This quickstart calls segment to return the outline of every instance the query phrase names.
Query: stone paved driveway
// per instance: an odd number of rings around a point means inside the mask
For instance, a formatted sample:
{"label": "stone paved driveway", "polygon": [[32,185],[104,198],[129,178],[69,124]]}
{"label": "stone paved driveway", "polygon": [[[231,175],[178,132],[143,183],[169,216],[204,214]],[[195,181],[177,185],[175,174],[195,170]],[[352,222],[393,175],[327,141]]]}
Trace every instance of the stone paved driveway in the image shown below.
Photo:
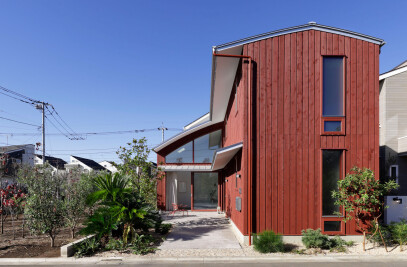
{"label": "stone paved driveway", "polygon": [[177,212],[175,215],[163,214],[164,223],[169,223],[173,224],[173,229],[166,239],[160,247],[161,250],[182,249],[239,249],[241,248],[239,243],[232,231],[229,221],[224,214],[218,214],[215,212],[188,212],[188,215],[182,216],[182,213]]}

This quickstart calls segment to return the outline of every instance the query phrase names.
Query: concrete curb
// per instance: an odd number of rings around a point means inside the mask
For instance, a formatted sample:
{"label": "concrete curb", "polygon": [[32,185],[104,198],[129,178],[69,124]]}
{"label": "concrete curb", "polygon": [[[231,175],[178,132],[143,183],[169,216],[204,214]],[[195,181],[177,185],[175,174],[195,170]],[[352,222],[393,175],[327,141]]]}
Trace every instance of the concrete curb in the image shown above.
{"label": "concrete curb", "polygon": [[69,264],[75,264],[79,265],[90,264],[162,264],[187,263],[199,263],[203,264],[224,263],[265,263],[288,262],[371,262],[375,261],[392,262],[398,262],[403,261],[407,262],[407,255],[391,255],[391,257],[384,255],[377,256],[373,255],[361,255],[353,256],[349,255],[331,256],[320,255],[310,256],[299,255],[297,256],[290,255],[288,256],[280,256],[240,257],[185,257],[181,258],[173,257],[139,257],[135,258],[119,257],[113,257],[109,258],[101,257],[79,258],[80,259],[72,258],[8,258],[0,259],[0,266],[11,265],[35,265],[39,264],[46,265]]}
{"label": "concrete curb", "polygon": [[61,257],[72,257],[75,253],[74,247],[75,245],[83,242],[86,240],[91,238],[95,236],[96,235],[90,235],[83,238],[70,243],[61,247],[60,249]]}

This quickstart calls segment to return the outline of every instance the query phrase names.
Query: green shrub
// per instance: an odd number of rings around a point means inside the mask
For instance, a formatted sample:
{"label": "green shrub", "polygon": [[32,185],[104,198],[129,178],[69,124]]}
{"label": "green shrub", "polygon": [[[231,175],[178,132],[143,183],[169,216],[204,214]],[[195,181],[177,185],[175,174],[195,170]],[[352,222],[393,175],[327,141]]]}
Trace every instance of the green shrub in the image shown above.
{"label": "green shrub", "polygon": [[321,229],[315,229],[317,230],[310,229],[306,229],[308,230],[302,230],[302,241],[306,248],[312,248],[329,249],[333,246],[328,236],[321,233]]}
{"label": "green shrub", "polygon": [[160,226],[154,230],[156,231],[154,232],[164,235],[168,233],[172,227],[172,225],[170,224],[160,224]]}
{"label": "green shrub", "polygon": [[132,250],[134,254],[143,255],[156,251],[156,247],[153,247],[154,241],[151,235],[139,235],[136,233],[132,240],[130,247]]}
{"label": "green shrub", "polygon": [[347,252],[347,247],[353,246],[354,245],[354,241],[346,241],[339,236],[335,236],[329,240],[330,242],[330,246],[331,246],[330,250],[334,252]]}
{"label": "green shrub", "polygon": [[284,244],[282,240],[282,236],[273,232],[274,231],[265,231],[261,233],[253,236],[253,241],[254,249],[259,252],[262,253],[283,252],[284,252]]}
{"label": "green shrub", "polygon": [[[392,234],[390,228],[390,226],[379,224],[379,228],[383,237],[383,239],[386,244],[386,245],[390,245],[393,243],[393,239]],[[376,243],[379,245],[383,245],[383,241],[382,240],[379,232],[378,232],[373,236],[372,236],[376,229],[373,223],[372,222],[372,226],[369,230],[370,234],[367,235],[368,240],[371,242]]]}
{"label": "green shrub", "polygon": [[108,242],[105,247],[106,250],[116,250],[120,251],[124,249],[125,247],[123,240],[114,238],[110,238]]}
{"label": "green shrub", "polygon": [[400,251],[404,250],[403,249],[403,245],[407,243],[407,223],[405,220],[401,220],[401,221],[396,223],[392,222],[390,225],[390,230],[392,234],[393,240],[394,242],[398,243],[400,247]]}
{"label": "green shrub", "polygon": [[75,256],[76,257],[81,257],[88,256],[93,254],[100,249],[100,244],[99,240],[95,237],[92,237],[92,238],[85,240],[85,241],[78,244],[74,245],[74,250],[76,251]]}

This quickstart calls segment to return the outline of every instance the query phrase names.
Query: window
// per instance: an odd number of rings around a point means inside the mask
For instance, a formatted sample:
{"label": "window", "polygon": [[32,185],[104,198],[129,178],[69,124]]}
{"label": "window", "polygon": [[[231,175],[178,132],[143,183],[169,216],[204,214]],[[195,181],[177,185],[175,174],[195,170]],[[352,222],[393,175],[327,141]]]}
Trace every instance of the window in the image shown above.
{"label": "window", "polygon": [[394,180],[397,184],[399,184],[398,175],[399,177],[398,172],[398,165],[391,165],[389,171],[389,177]]}
{"label": "window", "polygon": [[216,131],[198,138],[194,140],[194,163],[212,163],[213,157],[215,150],[221,147],[221,130]]}
{"label": "window", "polygon": [[322,91],[322,134],[331,135],[342,135],[345,133],[344,128],[345,124],[344,97],[344,57],[340,56],[327,56],[323,58],[323,68]]}
{"label": "window", "polygon": [[193,161],[193,145],[192,141],[178,148],[166,156],[165,159],[166,163],[192,163]]}
{"label": "window", "polygon": [[201,136],[169,153],[165,158],[165,163],[208,163],[212,163],[213,157],[215,150],[221,147],[222,139],[222,130],[218,130],[202,136]]}
{"label": "window", "polygon": [[323,231],[330,233],[330,232],[337,233],[342,232],[342,226],[341,217],[337,214],[342,212],[341,208],[337,205],[335,205],[335,201],[332,197],[332,192],[338,189],[337,182],[342,178],[343,172],[343,156],[344,152],[341,150],[322,150],[322,209]]}

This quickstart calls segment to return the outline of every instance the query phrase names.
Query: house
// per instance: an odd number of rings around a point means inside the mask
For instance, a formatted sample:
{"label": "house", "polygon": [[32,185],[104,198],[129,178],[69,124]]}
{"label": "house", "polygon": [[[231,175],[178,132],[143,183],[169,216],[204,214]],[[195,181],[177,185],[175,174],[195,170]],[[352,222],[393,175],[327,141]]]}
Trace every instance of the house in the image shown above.
{"label": "house", "polygon": [[399,189],[391,192],[390,196],[386,196],[386,205],[390,206],[385,212],[385,220],[388,224],[392,221],[398,221],[402,218],[407,219],[407,211],[406,207],[407,201],[407,103],[407,61],[405,61],[388,72],[379,75],[380,101],[380,113],[379,117],[380,121],[380,168],[381,176],[385,179],[393,179],[400,185]]}
{"label": "house", "polygon": [[[67,162],[59,158],[54,157],[50,156],[45,156],[45,161],[49,164],[53,171],[53,172],[65,170],[65,168],[64,166]],[[34,160],[34,164],[37,165],[42,165],[43,163],[43,159],[42,161],[43,156],[41,155],[36,154]]]}
{"label": "house", "polygon": [[68,171],[74,168],[78,168],[78,167],[86,172],[97,171],[107,171],[107,169],[106,169],[98,163],[90,159],[88,159],[76,156],[71,155],[70,158],[70,162],[64,165],[67,171]]}
{"label": "house", "polygon": [[21,145],[0,146],[0,180],[10,180],[14,181],[17,177],[18,167],[24,164],[32,166],[34,165],[34,152],[35,148],[33,144],[25,144]]}
{"label": "house", "polygon": [[206,119],[202,117],[186,126],[185,130],[154,148],[159,166],[165,173],[165,178],[158,183],[158,207],[170,210],[173,203],[187,205],[193,210],[222,210],[230,219],[240,241],[250,243],[250,234],[270,229],[287,236],[301,235],[301,229],[320,228],[325,234],[358,235],[354,222],[345,223],[333,212],[341,210],[331,197],[331,191],[337,189],[337,181],[354,166],[367,167],[378,173],[379,166],[379,55],[383,40],[362,34],[311,22],[307,24],[257,35],[213,47],[210,109]]}
{"label": "house", "polygon": [[114,162],[108,161],[101,161],[103,162],[99,162],[99,164],[112,173],[116,173],[118,171],[114,164]]}

